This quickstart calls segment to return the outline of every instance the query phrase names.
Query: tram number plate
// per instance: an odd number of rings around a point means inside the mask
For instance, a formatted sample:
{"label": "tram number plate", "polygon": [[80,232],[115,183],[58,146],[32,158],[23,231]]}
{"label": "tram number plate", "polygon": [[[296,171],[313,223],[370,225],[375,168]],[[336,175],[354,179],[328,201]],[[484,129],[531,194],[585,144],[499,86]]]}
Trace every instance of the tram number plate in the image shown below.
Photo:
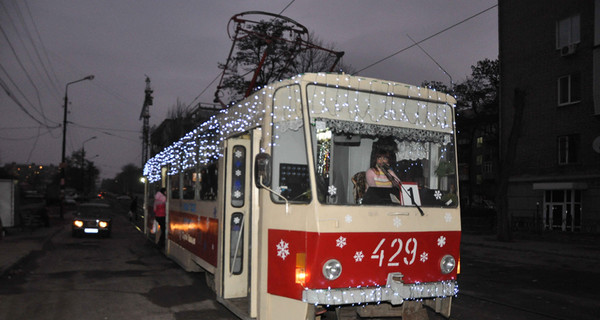
{"label": "tram number plate", "polygon": [[398,266],[402,263],[409,265],[413,264],[415,260],[417,252],[417,238],[410,238],[404,242],[401,238],[396,238],[386,241],[386,238],[383,238],[372,252],[371,259],[378,260],[379,267],[386,266],[391,267]]}

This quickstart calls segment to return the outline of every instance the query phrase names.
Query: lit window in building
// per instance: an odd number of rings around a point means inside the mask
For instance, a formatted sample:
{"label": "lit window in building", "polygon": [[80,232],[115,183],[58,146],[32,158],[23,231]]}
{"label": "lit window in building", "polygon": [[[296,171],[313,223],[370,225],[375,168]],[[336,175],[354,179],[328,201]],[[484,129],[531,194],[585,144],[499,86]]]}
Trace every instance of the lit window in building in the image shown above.
{"label": "lit window in building", "polygon": [[482,147],[483,143],[483,137],[477,137],[477,147]]}

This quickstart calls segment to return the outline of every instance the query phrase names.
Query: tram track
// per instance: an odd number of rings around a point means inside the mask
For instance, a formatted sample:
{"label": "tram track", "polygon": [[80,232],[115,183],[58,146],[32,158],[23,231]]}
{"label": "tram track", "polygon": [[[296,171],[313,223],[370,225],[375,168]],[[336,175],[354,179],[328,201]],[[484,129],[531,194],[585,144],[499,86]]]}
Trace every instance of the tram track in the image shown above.
{"label": "tram track", "polygon": [[[459,296],[467,297],[471,299],[499,306],[501,307],[508,308],[531,315],[535,315],[541,317],[543,317],[539,319],[567,320],[570,319],[534,310],[530,308],[525,308],[517,305],[499,301],[497,300],[483,297],[472,294],[461,292]],[[463,320],[465,319],[455,316],[451,315],[449,319],[452,320]],[[506,319],[515,319],[510,317]],[[455,301],[455,307],[456,305],[456,299]],[[501,318],[495,318],[498,319],[503,319]],[[527,319],[532,319],[528,317]]]}

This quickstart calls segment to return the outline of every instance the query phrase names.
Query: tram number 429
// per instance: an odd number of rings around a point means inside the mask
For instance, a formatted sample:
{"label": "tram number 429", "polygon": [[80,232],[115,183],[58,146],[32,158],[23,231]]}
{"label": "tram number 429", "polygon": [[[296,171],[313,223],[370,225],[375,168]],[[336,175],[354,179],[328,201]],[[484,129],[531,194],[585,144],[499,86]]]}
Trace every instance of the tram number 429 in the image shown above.
{"label": "tram number 429", "polygon": [[[389,246],[391,252],[395,252],[386,260],[384,247],[385,247],[386,238],[383,238],[379,243],[371,255],[371,259],[379,260],[378,261],[381,268],[385,262],[390,267],[399,266],[401,261],[406,265],[410,265],[414,263],[416,257],[417,249],[417,240],[414,238],[409,238],[404,244],[402,239],[396,238],[392,240]],[[402,252],[406,253],[407,256],[404,256]],[[404,258],[402,259],[401,254]]]}

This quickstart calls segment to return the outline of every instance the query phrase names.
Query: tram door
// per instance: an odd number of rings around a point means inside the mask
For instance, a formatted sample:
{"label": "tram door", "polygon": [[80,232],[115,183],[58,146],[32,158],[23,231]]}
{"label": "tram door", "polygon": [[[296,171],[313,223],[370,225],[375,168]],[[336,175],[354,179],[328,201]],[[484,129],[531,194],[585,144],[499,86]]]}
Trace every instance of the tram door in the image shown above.
{"label": "tram door", "polygon": [[251,224],[250,213],[251,175],[251,141],[249,135],[237,138],[228,139],[225,144],[226,148],[225,159],[226,166],[225,173],[225,197],[223,227],[222,249],[223,265],[221,277],[222,281],[222,299],[244,298],[248,296],[249,258],[249,232]]}

